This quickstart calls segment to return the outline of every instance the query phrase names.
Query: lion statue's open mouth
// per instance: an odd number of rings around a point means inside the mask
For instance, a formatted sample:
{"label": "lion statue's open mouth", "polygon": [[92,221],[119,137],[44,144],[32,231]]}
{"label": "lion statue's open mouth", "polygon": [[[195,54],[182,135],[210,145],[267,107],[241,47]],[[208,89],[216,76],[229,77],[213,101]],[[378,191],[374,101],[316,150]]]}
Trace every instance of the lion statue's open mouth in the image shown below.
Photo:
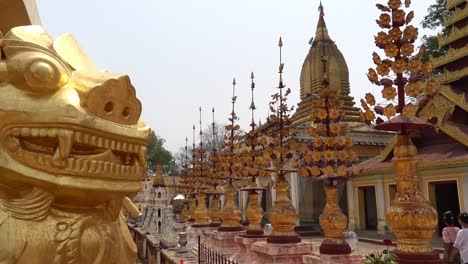
{"label": "lion statue's open mouth", "polygon": [[133,142],[127,138],[114,139],[110,139],[103,134],[100,137],[96,131],[89,131],[88,129],[76,127],[63,128],[51,126],[49,127],[37,127],[19,126],[10,128],[6,132],[6,145],[8,150],[14,158],[28,166],[49,172],[88,177],[107,177],[115,179],[129,179],[127,178],[139,179],[144,171],[144,166],[146,159],[146,146],[141,144],[141,142]]}

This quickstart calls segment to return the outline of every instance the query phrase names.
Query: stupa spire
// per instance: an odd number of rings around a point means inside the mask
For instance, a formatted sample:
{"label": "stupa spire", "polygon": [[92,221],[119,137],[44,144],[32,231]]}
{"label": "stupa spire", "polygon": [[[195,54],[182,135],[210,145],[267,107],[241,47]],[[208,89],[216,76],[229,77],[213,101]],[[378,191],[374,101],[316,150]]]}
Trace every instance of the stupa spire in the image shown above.
{"label": "stupa spire", "polygon": [[327,29],[324,17],[324,15],[325,17],[324,8],[321,1],[318,9],[320,13],[319,18],[317,25],[315,38],[313,42],[328,41],[333,42],[328,34],[328,29]]}

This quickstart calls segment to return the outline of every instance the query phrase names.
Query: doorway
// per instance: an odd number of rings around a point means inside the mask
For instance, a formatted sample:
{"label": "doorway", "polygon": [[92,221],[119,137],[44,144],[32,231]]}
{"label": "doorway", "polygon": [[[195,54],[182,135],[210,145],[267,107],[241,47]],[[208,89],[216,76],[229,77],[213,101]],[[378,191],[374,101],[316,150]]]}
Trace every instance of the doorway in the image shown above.
{"label": "doorway", "polygon": [[[454,180],[452,181],[431,182],[429,185],[429,197],[432,203],[436,209],[439,217],[438,226],[438,232],[441,237],[442,230],[445,226],[443,219],[443,213],[447,211],[452,211],[456,220],[460,214],[460,210],[457,181]],[[458,225],[457,220],[455,224]]]}
{"label": "doorway", "polygon": [[376,230],[378,223],[377,214],[376,195],[374,186],[363,186],[358,188],[359,210],[360,228],[368,230]]}

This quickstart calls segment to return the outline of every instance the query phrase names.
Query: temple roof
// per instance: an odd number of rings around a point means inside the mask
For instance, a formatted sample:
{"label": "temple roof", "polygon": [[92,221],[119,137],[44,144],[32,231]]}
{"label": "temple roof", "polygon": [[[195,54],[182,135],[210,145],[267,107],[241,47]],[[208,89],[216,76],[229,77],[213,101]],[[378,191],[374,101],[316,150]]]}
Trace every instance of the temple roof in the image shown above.
{"label": "temple roof", "polygon": [[[422,170],[456,167],[468,166],[468,154],[467,147],[448,136],[442,133],[439,134],[425,137],[418,142],[418,138],[413,140],[418,150],[418,158],[421,159],[421,163],[418,167]],[[390,153],[383,161],[380,157],[376,157],[361,163],[357,166],[362,170],[362,175],[368,175],[378,173],[389,173],[393,172],[394,168]],[[434,144],[424,144],[430,140],[434,140]],[[389,147],[393,149],[394,144],[390,144]]]}

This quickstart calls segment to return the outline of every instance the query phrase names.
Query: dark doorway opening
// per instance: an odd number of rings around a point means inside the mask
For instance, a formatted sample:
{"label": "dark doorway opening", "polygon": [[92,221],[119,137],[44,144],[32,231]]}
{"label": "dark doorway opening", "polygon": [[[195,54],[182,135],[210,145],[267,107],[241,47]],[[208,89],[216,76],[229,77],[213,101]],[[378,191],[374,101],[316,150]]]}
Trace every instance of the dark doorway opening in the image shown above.
{"label": "dark doorway opening", "polygon": [[365,222],[361,226],[368,230],[376,230],[378,225],[377,214],[376,195],[374,186],[365,186],[363,187],[359,187],[359,198],[361,221]]}
{"label": "dark doorway opening", "polygon": [[[445,226],[443,219],[443,213],[447,211],[452,211],[456,220],[460,213],[460,209],[458,192],[457,183],[456,181],[445,181],[441,182],[437,182],[429,183],[432,185],[430,189],[433,189],[435,192],[435,206],[438,213],[439,218],[438,225],[438,232],[441,237],[442,230]],[[457,220],[455,224],[458,225],[458,221]]]}

